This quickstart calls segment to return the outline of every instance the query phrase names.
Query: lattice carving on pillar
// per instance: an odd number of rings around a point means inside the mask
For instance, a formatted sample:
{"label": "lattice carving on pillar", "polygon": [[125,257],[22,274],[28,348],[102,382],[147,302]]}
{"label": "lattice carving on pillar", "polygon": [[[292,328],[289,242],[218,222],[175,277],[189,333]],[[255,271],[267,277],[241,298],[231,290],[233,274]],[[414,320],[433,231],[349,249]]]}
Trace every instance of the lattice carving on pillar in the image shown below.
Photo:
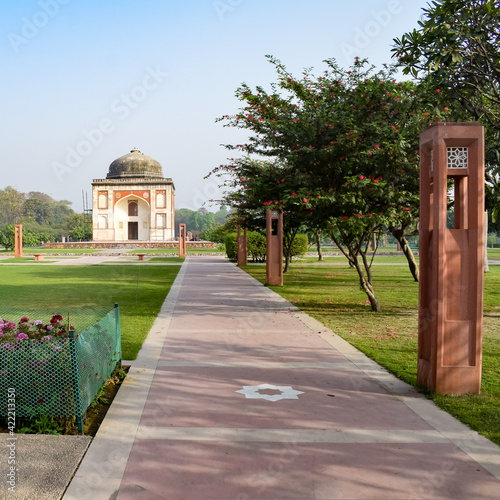
{"label": "lattice carving on pillar", "polygon": [[447,164],[448,168],[453,169],[464,169],[468,168],[468,147],[447,147]]}

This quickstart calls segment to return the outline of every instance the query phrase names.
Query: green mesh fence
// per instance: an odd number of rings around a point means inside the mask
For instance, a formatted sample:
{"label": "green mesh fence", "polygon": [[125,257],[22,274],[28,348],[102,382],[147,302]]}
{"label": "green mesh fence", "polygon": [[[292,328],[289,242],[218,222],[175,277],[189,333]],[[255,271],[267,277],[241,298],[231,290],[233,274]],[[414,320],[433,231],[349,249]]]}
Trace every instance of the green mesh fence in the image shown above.
{"label": "green mesh fence", "polygon": [[81,406],[81,413],[85,412],[88,407],[95,397],[99,390],[113,372],[117,362],[121,360],[121,341],[119,333],[119,324],[117,320],[118,312],[112,309],[100,321],[89,327],[75,338],[77,356]]}
{"label": "green mesh fence", "polygon": [[[76,417],[80,427],[82,416],[121,359],[121,344],[118,306],[105,314],[100,320],[88,326],[82,331],[77,329],[73,339],[54,336],[49,340],[34,340],[28,339],[15,342],[0,343],[0,417],[6,418],[8,414],[8,400],[15,398],[15,418],[30,418],[40,415],[68,418]],[[88,316],[71,319],[71,326],[89,324]]]}

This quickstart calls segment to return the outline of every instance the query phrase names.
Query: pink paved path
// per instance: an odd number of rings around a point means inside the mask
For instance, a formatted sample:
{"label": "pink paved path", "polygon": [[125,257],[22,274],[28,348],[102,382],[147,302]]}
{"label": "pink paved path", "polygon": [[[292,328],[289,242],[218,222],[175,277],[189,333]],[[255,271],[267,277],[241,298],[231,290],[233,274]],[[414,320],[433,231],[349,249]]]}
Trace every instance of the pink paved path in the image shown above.
{"label": "pink paved path", "polygon": [[[340,499],[412,499],[417,498],[500,499],[500,448],[467,429],[404,384],[396,380],[323,327],[227,261],[213,258],[188,258],[178,279],[182,281],[168,319],[164,319],[165,341],[157,350],[149,387],[135,394],[143,394],[143,403],[133,400],[119,402],[122,414],[136,405],[145,405],[136,425],[123,430],[122,442],[130,438],[121,473],[107,472],[94,464],[100,455],[109,467],[110,459],[103,454],[119,439],[112,420],[92,444],[99,453],[83,464],[73,486],[75,492],[80,484],[97,484],[102,495],[89,494],[89,498],[115,498],[119,500]],[[297,399],[268,400],[260,398],[251,399],[236,391],[263,384],[290,388]],[[281,395],[283,390],[254,390],[254,395]],[[69,490],[67,498],[87,498]],[[110,486],[112,494],[103,493]]]}

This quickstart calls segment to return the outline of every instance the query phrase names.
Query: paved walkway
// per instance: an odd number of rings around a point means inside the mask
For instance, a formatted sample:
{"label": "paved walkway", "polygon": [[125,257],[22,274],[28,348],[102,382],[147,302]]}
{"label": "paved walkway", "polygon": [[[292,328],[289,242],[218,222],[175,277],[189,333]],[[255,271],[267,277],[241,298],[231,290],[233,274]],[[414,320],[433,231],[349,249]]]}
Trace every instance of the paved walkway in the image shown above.
{"label": "paved walkway", "polygon": [[342,499],[414,499],[419,498],[500,499],[500,448],[466,428],[409,387],[386,372],[337,336],[222,258],[187,258],[152,330],[108,414],[65,495],[63,500],[129,500]]}

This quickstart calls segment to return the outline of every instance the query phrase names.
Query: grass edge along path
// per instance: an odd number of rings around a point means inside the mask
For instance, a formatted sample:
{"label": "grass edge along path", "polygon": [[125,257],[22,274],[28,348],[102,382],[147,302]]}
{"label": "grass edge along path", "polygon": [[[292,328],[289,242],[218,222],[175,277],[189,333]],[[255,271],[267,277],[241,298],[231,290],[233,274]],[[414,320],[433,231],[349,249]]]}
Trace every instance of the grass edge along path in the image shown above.
{"label": "grass edge along path", "polygon": [[[416,386],[418,343],[418,283],[414,282],[407,268],[400,266],[378,266],[373,271],[375,288],[383,308],[383,313],[375,313],[370,310],[365,294],[361,291],[354,271],[347,266],[333,266],[329,269],[324,266],[295,264],[285,276],[283,287],[270,286],[271,289],[320,322],[399,378],[420,390],[440,407],[474,430],[500,445],[500,266],[492,266],[490,272],[485,274],[484,326],[483,331],[483,370],[481,395],[450,396],[431,393]],[[261,282],[265,283],[265,266],[249,265],[241,268]]]}
{"label": "grass edge along path", "polygon": [[154,266],[141,265],[89,266],[59,266],[47,265],[42,267],[36,266],[2,266],[0,270],[0,317],[16,322],[25,315],[32,319],[45,319],[36,317],[43,312],[50,318],[51,314],[58,313],[66,317],[68,312],[72,313],[71,322],[77,325],[79,315],[91,315],[113,307],[115,302],[119,303],[122,344],[122,357],[126,360],[134,360],[155,320],[166,297],[181,267],[176,265]]}

